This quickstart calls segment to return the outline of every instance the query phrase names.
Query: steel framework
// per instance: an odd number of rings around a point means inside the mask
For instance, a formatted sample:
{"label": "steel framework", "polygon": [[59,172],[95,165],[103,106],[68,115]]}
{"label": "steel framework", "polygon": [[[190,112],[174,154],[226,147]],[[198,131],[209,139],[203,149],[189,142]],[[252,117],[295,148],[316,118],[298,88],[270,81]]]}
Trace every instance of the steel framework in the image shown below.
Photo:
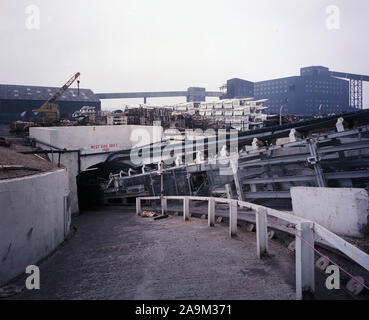
{"label": "steel framework", "polygon": [[350,106],[356,108],[361,109],[363,108],[362,97],[362,80],[360,80],[350,79]]}

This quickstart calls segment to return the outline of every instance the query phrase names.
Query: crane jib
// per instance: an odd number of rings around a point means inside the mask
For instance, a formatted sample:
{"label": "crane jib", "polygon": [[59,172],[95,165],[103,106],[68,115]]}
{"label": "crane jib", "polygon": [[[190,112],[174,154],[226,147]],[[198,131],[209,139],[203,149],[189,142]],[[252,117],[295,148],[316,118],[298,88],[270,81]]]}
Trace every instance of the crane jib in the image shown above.
{"label": "crane jib", "polygon": [[80,75],[79,71],[73,77],[68,80],[68,82],[58,89],[58,91],[49,99],[38,109],[31,110],[34,112],[43,112],[45,115],[45,119],[47,119],[51,121],[59,120],[60,116],[60,113],[57,107],[54,103],[69,87]]}
{"label": "crane jib", "polygon": [[67,83],[61,88],[60,88],[56,94],[49,99],[46,103],[52,103],[56,101],[69,87],[80,75],[80,74],[78,71],[73,77],[69,79]]}

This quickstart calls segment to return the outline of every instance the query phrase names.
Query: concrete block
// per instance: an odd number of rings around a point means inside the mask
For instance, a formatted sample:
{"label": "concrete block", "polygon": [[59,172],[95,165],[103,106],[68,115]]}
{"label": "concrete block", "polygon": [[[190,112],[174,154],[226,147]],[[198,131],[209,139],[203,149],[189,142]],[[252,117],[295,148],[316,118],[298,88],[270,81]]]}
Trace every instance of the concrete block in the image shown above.
{"label": "concrete block", "polygon": [[[359,276],[355,276],[355,277],[350,279],[346,285],[346,289],[355,295],[359,295],[364,288],[360,283],[358,283],[360,282],[364,284],[365,284],[364,279],[363,277]],[[359,282],[356,281],[355,279],[357,279]]]}
{"label": "concrete block", "polygon": [[339,235],[355,237],[363,237],[368,221],[369,198],[366,190],[359,188],[340,188],[306,187],[292,187],[291,192],[293,211],[295,215],[318,223],[329,230]]}
{"label": "concrete block", "polygon": [[341,117],[337,119],[336,126],[337,132],[341,132],[345,131],[345,125],[344,118]]}
{"label": "concrete block", "polygon": [[206,219],[206,215],[205,214],[201,215],[200,219],[201,218],[202,219]]}
{"label": "concrete block", "polygon": [[289,134],[289,141],[292,142],[296,142],[298,139],[299,137],[300,139],[301,135],[300,133],[296,131],[297,130],[293,128],[293,130],[292,128]]}

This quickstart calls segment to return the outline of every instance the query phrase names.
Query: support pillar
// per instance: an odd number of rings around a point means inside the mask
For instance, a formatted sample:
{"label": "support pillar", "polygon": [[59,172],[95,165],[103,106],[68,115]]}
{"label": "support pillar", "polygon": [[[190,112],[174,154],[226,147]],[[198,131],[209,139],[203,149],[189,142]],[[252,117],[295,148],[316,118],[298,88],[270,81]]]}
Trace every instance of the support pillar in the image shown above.
{"label": "support pillar", "polygon": [[[300,300],[304,298],[307,294],[313,294],[315,290],[314,257],[314,242],[313,223],[309,222],[300,222],[296,227],[297,236],[296,237],[296,254],[296,299]],[[305,242],[306,240],[308,244]],[[304,240],[300,239],[303,238]]]}

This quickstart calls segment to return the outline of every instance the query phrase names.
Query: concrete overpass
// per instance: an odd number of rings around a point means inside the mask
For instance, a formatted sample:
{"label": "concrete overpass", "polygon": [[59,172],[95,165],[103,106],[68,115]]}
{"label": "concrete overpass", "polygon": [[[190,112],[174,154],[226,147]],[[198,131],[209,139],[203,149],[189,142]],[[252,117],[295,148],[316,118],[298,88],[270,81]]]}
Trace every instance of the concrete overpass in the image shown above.
{"label": "concrete overpass", "polygon": [[216,91],[208,91],[204,88],[198,87],[190,87],[185,91],[169,91],[147,92],[135,92],[113,93],[99,93],[95,95],[100,99],[120,99],[139,98],[143,98],[145,103],[147,102],[147,98],[168,97],[186,97],[186,101],[188,102],[201,101],[205,101],[205,97],[220,97],[224,93]]}

